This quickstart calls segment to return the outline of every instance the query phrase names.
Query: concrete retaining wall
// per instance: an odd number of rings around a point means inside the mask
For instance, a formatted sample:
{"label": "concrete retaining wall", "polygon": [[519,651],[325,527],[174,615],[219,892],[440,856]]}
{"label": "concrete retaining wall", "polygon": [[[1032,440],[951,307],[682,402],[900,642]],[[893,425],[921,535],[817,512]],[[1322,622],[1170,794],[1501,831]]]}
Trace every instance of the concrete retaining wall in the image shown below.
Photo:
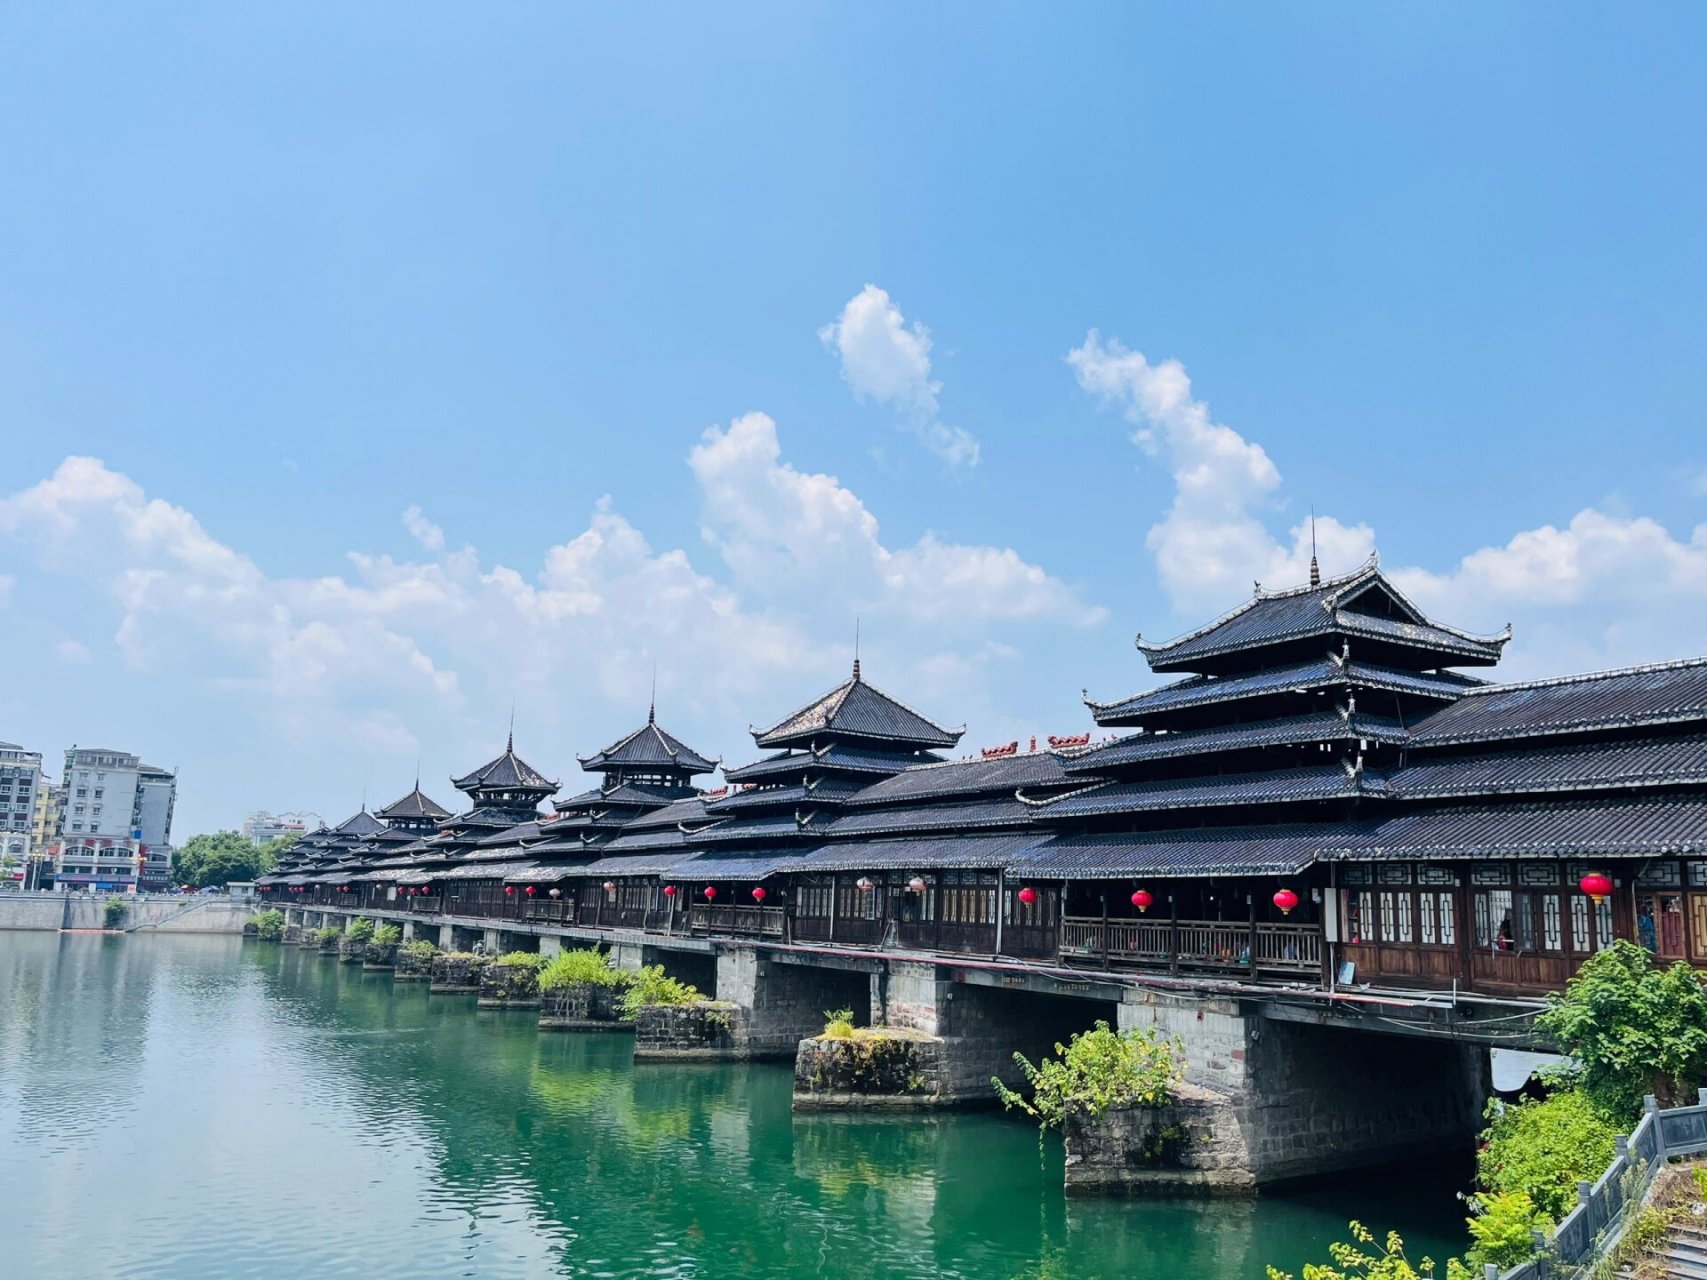
{"label": "concrete retaining wall", "polygon": [[[155,898],[132,895],[113,895],[122,898],[128,909],[121,928],[151,932],[220,933],[241,934],[244,920],[256,910],[252,904],[228,898],[179,896]],[[104,910],[108,895],[0,893],[0,930],[87,930],[104,928]]]}

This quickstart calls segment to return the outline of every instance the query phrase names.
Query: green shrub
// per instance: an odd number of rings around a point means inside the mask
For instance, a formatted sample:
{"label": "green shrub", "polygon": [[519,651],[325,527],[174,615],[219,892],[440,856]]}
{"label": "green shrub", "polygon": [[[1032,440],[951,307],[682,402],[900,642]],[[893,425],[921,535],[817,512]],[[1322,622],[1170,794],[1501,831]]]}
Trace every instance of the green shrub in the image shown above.
{"label": "green shrub", "polygon": [[608,958],[593,948],[562,951],[543,966],[539,978],[539,986],[543,991],[581,985],[604,987],[619,987],[627,983],[627,976],[613,968]]}
{"label": "green shrub", "polygon": [[371,919],[359,918],[352,922],[345,936],[349,939],[365,943],[372,940],[375,930],[375,923]]}
{"label": "green shrub", "polygon": [[668,976],[660,965],[644,967],[635,973],[620,1002],[621,1015],[628,1020],[635,1020],[643,1008],[654,1006],[681,1006],[693,1004],[705,998],[694,986]]}
{"label": "green shrub", "polygon": [[104,905],[103,914],[104,927],[111,929],[120,927],[128,914],[129,909],[128,904],[121,899],[116,897],[107,899]]}
{"label": "green shrub", "polygon": [[1607,1115],[1626,1126],[1638,1120],[1644,1095],[1653,1093],[1664,1107],[1693,1102],[1696,1087],[1707,1082],[1707,997],[1699,976],[1682,961],[1662,970],[1643,947],[1621,939],[1586,961],[1563,993],[1549,997],[1549,1007],[1536,1019],[1536,1028],[1582,1065],[1581,1088]]}
{"label": "green shrub", "polygon": [[502,954],[493,961],[498,966],[508,968],[523,968],[538,971],[544,966],[546,958],[536,953],[516,951]]}
{"label": "green shrub", "polygon": [[343,936],[343,931],[334,926],[328,926],[318,929],[313,936],[315,941],[322,945],[339,941]]}
{"label": "green shrub", "polygon": [[[1337,1242],[1327,1246],[1332,1263],[1325,1265],[1305,1265],[1304,1280],[1428,1280],[1438,1274],[1432,1260],[1425,1257],[1416,1264],[1410,1263],[1405,1256],[1403,1242],[1396,1232],[1389,1233],[1384,1243],[1377,1243],[1373,1233],[1354,1220],[1350,1225],[1351,1242]],[[1448,1259],[1444,1280],[1473,1280],[1472,1272],[1458,1259]],[[1268,1280],[1294,1280],[1291,1275],[1269,1265],[1266,1269]]]}
{"label": "green shrub", "polygon": [[1471,1266],[1481,1268],[1491,1263],[1503,1272],[1528,1260],[1535,1254],[1534,1232],[1545,1227],[1548,1221],[1525,1192],[1512,1192],[1475,1197],[1471,1202],[1475,1214],[1466,1222],[1473,1242],[1466,1259]]}
{"label": "green shrub", "polygon": [[846,1040],[854,1038],[856,1031],[853,1021],[852,1009],[825,1010],[826,1024],[821,1038]]}
{"label": "green shrub", "polygon": [[380,924],[375,927],[370,941],[377,946],[389,946],[397,944],[401,938],[401,930],[399,926],[392,924]]}
{"label": "green shrub", "polygon": [[1567,1088],[1542,1100],[1529,1100],[1508,1106],[1495,1101],[1489,1107],[1490,1125],[1483,1133],[1478,1159],[1478,1181],[1493,1196],[1525,1194],[1539,1213],[1555,1223],[1576,1203],[1576,1182],[1597,1179],[1614,1158],[1616,1129],[1582,1091]]}
{"label": "green shrub", "polygon": [[1069,1112],[1096,1117],[1112,1106],[1158,1106],[1170,1099],[1181,1073],[1176,1046],[1151,1028],[1116,1031],[1100,1020],[1091,1031],[1075,1034],[1067,1045],[1056,1044],[1056,1057],[1035,1066],[1019,1052],[1014,1056],[1034,1094],[1029,1101],[993,1076],[992,1081],[1005,1108],[1017,1108],[1039,1119],[1042,1129],[1060,1125]]}
{"label": "green shrub", "polygon": [[282,937],[284,926],[284,913],[277,909],[268,909],[251,918],[256,926],[257,936],[260,940],[277,941]]}
{"label": "green shrub", "polygon": [[439,949],[433,942],[423,939],[416,939],[400,945],[399,953],[424,962],[430,960],[439,954]]}

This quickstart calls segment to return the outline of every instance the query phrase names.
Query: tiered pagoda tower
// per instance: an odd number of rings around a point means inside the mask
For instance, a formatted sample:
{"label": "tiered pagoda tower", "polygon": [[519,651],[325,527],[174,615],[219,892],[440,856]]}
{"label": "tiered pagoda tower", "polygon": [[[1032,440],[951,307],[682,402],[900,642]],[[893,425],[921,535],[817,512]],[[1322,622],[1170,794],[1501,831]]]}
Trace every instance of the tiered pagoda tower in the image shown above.
{"label": "tiered pagoda tower", "polygon": [[440,833],[460,841],[472,842],[539,818],[539,805],[559,789],[560,783],[547,778],[514,753],[513,732],[507,740],[505,750],[497,757],[453,782],[454,787],[469,797],[471,809],[439,823]]}
{"label": "tiered pagoda tower", "polygon": [[444,820],[453,816],[449,811],[424,794],[417,779],[411,792],[377,812],[375,816],[384,821],[390,830],[407,832],[417,836],[430,835]]}

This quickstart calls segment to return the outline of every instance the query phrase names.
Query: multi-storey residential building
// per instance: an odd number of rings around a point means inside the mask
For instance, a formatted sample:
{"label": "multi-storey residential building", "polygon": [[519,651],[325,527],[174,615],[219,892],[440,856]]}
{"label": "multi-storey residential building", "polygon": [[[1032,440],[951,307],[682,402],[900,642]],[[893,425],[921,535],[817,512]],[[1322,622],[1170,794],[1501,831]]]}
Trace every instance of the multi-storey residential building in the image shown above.
{"label": "multi-storey residential building", "polygon": [[5,867],[0,878],[21,879],[33,846],[33,819],[37,794],[44,789],[46,780],[41,771],[42,754],[12,743],[0,741],[0,866]]}
{"label": "multi-storey residential building", "polygon": [[108,749],[74,747],[66,751],[54,878],[60,885],[104,890],[165,887],[170,867],[170,830],[175,797],[176,778],[174,772],[149,765],[133,754]]}

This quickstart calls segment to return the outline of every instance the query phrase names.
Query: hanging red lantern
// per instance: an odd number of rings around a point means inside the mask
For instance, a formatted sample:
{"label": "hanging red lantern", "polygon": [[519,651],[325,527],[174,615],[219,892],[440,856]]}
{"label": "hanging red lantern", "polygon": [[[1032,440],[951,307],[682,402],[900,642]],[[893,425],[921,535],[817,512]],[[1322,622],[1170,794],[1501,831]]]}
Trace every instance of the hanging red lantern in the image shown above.
{"label": "hanging red lantern", "polygon": [[525,888],[525,894],[530,897],[535,896],[537,891],[536,886],[530,885]]}
{"label": "hanging red lantern", "polygon": [[927,887],[927,883],[921,876],[913,876],[908,883],[908,887],[914,894],[923,894]]}
{"label": "hanging red lantern", "polygon": [[1029,906],[1036,902],[1038,896],[1036,890],[1029,886],[1025,886],[1020,889],[1017,895],[1019,901],[1023,904]]}
{"label": "hanging red lantern", "polygon": [[862,875],[856,882],[856,888],[863,892],[868,892],[875,887],[873,882],[867,877]]}
{"label": "hanging red lantern", "polygon": [[1273,895],[1273,903],[1281,912],[1283,916],[1287,916],[1298,905],[1299,899],[1297,894],[1288,888],[1282,888]]}
{"label": "hanging red lantern", "polygon": [[1141,914],[1146,912],[1154,900],[1152,895],[1144,889],[1138,889],[1131,896],[1131,901]]}
{"label": "hanging red lantern", "polygon": [[1603,873],[1593,872],[1583,876],[1579,883],[1580,890],[1592,899],[1597,906],[1613,893],[1614,887],[1613,881]]}
{"label": "hanging red lantern", "polygon": [[703,890],[703,896],[709,901],[714,900],[717,895],[716,887],[707,885]]}
{"label": "hanging red lantern", "polygon": [[663,887],[663,894],[668,898],[673,898],[677,891],[675,886],[671,885],[667,885]]}
{"label": "hanging red lantern", "polygon": [[512,885],[506,885],[504,891],[506,895],[513,895],[515,892],[515,887]]}
{"label": "hanging red lantern", "polygon": [[608,880],[603,883],[602,888],[607,894],[615,892],[617,886],[614,881]]}
{"label": "hanging red lantern", "polygon": [[754,900],[762,904],[767,895],[767,891],[761,885],[752,889],[751,894]]}

